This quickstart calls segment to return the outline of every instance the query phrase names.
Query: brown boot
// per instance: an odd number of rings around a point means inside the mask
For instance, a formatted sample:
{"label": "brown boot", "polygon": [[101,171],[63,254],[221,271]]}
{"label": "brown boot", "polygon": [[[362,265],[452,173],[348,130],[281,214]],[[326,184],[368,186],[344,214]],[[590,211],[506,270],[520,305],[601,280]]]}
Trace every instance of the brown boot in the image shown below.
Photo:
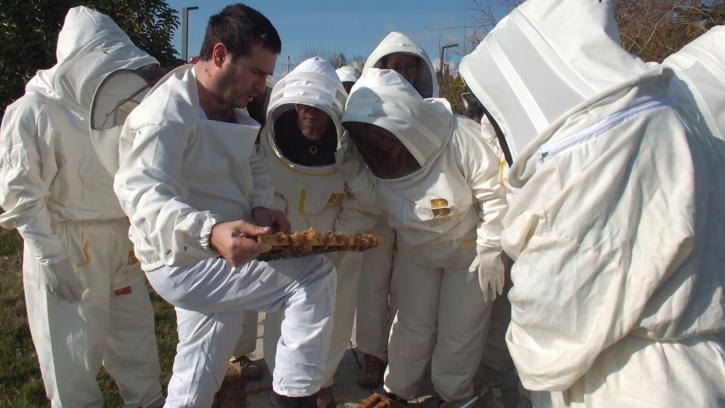
{"label": "brown boot", "polygon": [[368,388],[377,388],[382,384],[386,363],[378,358],[368,354],[363,354],[363,368],[358,383],[361,387]]}

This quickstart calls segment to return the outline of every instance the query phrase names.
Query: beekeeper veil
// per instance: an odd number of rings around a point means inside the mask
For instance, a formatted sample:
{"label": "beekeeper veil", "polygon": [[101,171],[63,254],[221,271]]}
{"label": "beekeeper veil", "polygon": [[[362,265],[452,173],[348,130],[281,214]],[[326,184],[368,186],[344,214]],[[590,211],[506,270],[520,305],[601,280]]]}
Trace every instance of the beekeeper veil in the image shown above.
{"label": "beekeeper veil", "polygon": [[339,143],[343,130],[340,122],[344,108],[347,95],[340,80],[331,64],[320,57],[313,57],[302,62],[293,70],[275,84],[271,92],[267,113],[267,126],[271,133],[270,143],[275,153],[281,158],[287,159],[281,148],[275,132],[275,122],[288,112],[295,109],[295,105],[306,105],[323,111],[330,119],[334,126],[336,134],[335,144]]}
{"label": "beekeeper veil", "polygon": [[118,139],[123,121],[132,108],[139,103],[145,92],[163,73],[156,59],[134,45],[130,39],[111,18],[86,7],[77,7],[69,11],[63,29],[59,35],[58,54],[59,62],[55,77],[55,89],[87,113],[92,143],[101,162],[112,175],[117,168]]}
{"label": "beekeeper veil", "polygon": [[386,68],[383,63],[387,56],[394,53],[400,53],[412,55],[417,58],[419,62],[415,82],[415,87],[422,97],[427,98],[433,97],[435,98],[439,97],[439,88],[434,67],[427,53],[419,46],[407,35],[399,32],[392,32],[387,35],[373,51],[368,58],[363,68],[363,73],[370,68]]}
{"label": "beekeeper veil", "polygon": [[[451,137],[455,121],[450,105],[444,98],[422,98],[414,87],[399,74],[392,70],[371,68],[366,70],[351,91],[343,118],[343,122],[347,128],[351,130],[351,137],[366,162],[376,176],[387,179],[404,177],[418,170],[427,168],[441,152]],[[371,125],[384,130],[383,135],[377,129],[366,126],[360,129],[358,124]]]}
{"label": "beekeeper veil", "polygon": [[[621,48],[617,26],[609,1],[579,0],[538,0],[525,2],[497,24],[472,53],[463,58],[459,70],[464,81],[501,129],[515,162],[538,135],[567,111],[589,99],[647,71],[647,65]],[[576,39],[572,39],[571,33],[577,33]]]}

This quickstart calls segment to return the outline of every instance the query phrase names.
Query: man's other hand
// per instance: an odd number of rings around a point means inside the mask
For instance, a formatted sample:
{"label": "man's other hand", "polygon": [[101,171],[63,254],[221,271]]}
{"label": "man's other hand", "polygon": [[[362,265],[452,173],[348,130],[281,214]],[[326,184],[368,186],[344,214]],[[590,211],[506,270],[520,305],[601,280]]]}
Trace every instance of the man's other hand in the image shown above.
{"label": "man's other hand", "polygon": [[210,242],[212,249],[216,250],[225,260],[235,267],[238,267],[251,260],[256,258],[259,254],[271,250],[271,245],[257,242],[257,236],[263,234],[267,234],[271,232],[271,228],[254,225],[241,220],[233,221],[216,224],[212,229],[210,237]]}
{"label": "man's other hand", "polygon": [[278,232],[291,233],[291,226],[284,213],[280,211],[262,207],[257,207],[252,210],[252,218],[256,225],[270,227],[274,233]]}

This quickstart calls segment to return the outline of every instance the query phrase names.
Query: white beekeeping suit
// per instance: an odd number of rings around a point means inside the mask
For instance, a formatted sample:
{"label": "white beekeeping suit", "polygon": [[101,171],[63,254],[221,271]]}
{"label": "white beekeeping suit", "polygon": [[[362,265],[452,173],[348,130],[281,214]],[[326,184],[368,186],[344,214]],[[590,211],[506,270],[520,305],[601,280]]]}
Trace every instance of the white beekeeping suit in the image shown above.
{"label": "white beekeeping suit", "polygon": [[678,79],[682,80],[683,92],[679,95],[685,99],[680,102],[686,105],[689,98],[694,98],[703,120],[712,131],[714,136],[725,141],[725,45],[725,26],[720,25],[712,28],[707,32],[664,60],[663,64],[673,69]]}
{"label": "white beekeeping suit", "polygon": [[[423,99],[403,77],[391,70],[369,69],[359,80],[349,97],[343,122],[350,132],[350,137],[375,176],[366,187],[352,190],[357,194],[369,193],[387,215],[390,224],[397,232],[399,251],[395,259],[395,283],[399,309],[393,324],[389,348],[389,362],[385,377],[385,389],[401,398],[408,399],[415,397],[429,361],[434,388],[444,401],[458,400],[473,395],[472,380],[480,359],[495,290],[483,293],[468,271],[481,269],[497,277],[500,285],[503,273],[499,240],[500,222],[506,207],[503,187],[498,181],[499,161],[480,133],[481,126],[469,119],[455,116],[444,99]],[[414,161],[408,174],[400,174],[400,164],[389,165],[395,175],[378,172],[379,163],[393,161],[385,154],[398,150],[390,144],[401,146]],[[391,133],[390,139],[374,141],[361,139],[360,126],[370,129],[374,125]],[[353,149],[348,156],[351,161],[356,154]]]}
{"label": "white beekeeping suit", "polygon": [[725,395],[723,339],[723,269],[725,254],[720,247],[725,237],[725,184],[721,175],[725,159],[724,147],[697,116],[693,105],[679,105],[673,97],[679,90],[670,70],[644,63],[622,50],[610,4],[591,1],[538,1],[526,2],[501,21],[472,54],[465,57],[460,68],[465,81],[499,124],[515,157],[508,181],[517,189],[510,200],[501,240],[505,251],[517,260],[512,269],[512,318],[506,340],[524,386],[533,392],[534,406],[617,407],[662,406],[721,406]]}
{"label": "white beekeeping suit", "polygon": [[272,208],[273,196],[269,173],[263,158],[253,150],[260,127],[243,109],[234,109],[235,123],[209,119],[200,102],[198,93],[197,64],[178,67],[169,73],[127,118],[121,134],[120,167],[114,179],[114,189],[124,210],[131,220],[129,235],[149,282],[159,294],[176,308],[179,341],[166,401],[168,406],[211,406],[242,330],[243,309],[270,312],[283,309],[286,317],[276,352],[276,366],[273,372],[273,391],[287,397],[308,397],[316,393],[322,384],[330,336],[336,281],[332,264],[320,255],[269,262],[249,261],[238,267],[232,266],[210,246],[211,231],[215,225],[236,220],[251,220],[253,208]]}
{"label": "white beekeeping suit", "polygon": [[[260,148],[268,164],[275,193],[273,208],[285,212],[294,232],[314,227],[317,231],[336,231],[348,234],[358,233],[374,224],[374,218],[361,212],[346,186],[334,163],[334,152],[343,130],[340,123],[347,95],[332,66],[320,57],[313,57],[301,63],[274,86],[270,98],[266,124],[260,136]],[[322,387],[331,387],[335,372],[349,344],[357,300],[362,262],[362,252],[347,252],[328,256],[335,265],[338,274],[336,296],[337,300],[333,317],[333,333]],[[305,165],[294,161],[287,156],[281,145],[284,140],[303,136],[289,133],[276,125],[283,115],[292,115],[296,121],[295,105],[311,106],[322,111],[330,118],[331,128],[329,134],[334,140],[330,151],[333,161],[325,165]],[[283,317],[281,312],[266,314],[264,333],[265,359],[271,370],[275,365],[275,350],[280,334]]]}
{"label": "white beekeeping suit", "polygon": [[126,35],[110,18],[85,7],[69,9],[58,38],[56,66],[38,72],[27,85],[25,95],[6,108],[0,131],[0,204],[7,211],[0,216],[0,225],[6,228],[17,228],[24,240],[23,280],[29,325],[38,357],[47,395],[53,407],[101,406],[103,401],[95,378],[102,364],[116,381],[126,406],[150,406],[163,403],[159,379],[160,373],[154,329],[153,312],[142,274],[127,236],[128,222],[113,193],[111,176],[103,170],[91,143],[88,122],[89,109],[96,87],[110,73],[119,69],[133,69],[157,64],[156,60],[135,46]]}
{"label": "white beekeeping suit", "polygon": [[[361,283],[360,300],[357,308],[356,323],[356,342],[359,350],[363,352],[365,357],[363,374],[361,380],[361,385],[376,387],[381,379],[376,371],[384,369],[384,363],[387,359],[387,347],[390,325],[397,309],[395,293],[391,293],[391,281],[393,277],[393,249],[396,236],[383,217],[370,232],[383,237],[383,245],[366,253],[364,257],[363,275]],[[439,89],[434,68],[427,53],[408,36],[398,32],[391,32],[382,40],[369,56],[363,68],[363,73],[372,68],[386,68],[382,62],[392,53],[402,53],[414,56],[418,61],[417,74],[413,85],[424,98],[439,96]]]}

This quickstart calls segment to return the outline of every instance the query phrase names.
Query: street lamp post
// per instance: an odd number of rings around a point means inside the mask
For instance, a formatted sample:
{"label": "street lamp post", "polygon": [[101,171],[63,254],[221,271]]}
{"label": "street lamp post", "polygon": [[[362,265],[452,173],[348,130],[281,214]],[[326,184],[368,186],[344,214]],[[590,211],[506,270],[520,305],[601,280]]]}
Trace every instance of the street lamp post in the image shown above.
{"label": "street lamp post", "polygon": [[439,62],[440,66],[439,70],[441,77],[442,79],[443,77],[444,55],[446,49],[449,48],[453,48],[458,46],[460,44],[456,43],[450,43],[445,45],[441,46],[440,51],[440,60]]}
{"label": "street lamp post", "polygon": [[189,11],[198,10],[198,6],[191,6],[189,7],[183,7],[182,10],[182,58],[186,64],[188,61],[188,19]]}

